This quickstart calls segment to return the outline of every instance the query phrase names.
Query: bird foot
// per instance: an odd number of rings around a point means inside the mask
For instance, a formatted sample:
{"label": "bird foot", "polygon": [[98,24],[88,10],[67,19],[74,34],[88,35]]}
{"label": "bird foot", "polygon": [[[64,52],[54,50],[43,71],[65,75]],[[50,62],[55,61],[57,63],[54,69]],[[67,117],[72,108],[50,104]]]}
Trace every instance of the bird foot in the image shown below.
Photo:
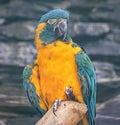
{"label": "bird foot", "polygon": [[73,93],[73,89],[70,87],[66,87],[66,95],[69,100],[75,100],[75,97]]}
{"label": "bird foot", "polygon": [[61,103],[61,100],[57,99],[56,99],[53,106],[53,112],[55,116],[57,116],[55,112],[56,112]]}

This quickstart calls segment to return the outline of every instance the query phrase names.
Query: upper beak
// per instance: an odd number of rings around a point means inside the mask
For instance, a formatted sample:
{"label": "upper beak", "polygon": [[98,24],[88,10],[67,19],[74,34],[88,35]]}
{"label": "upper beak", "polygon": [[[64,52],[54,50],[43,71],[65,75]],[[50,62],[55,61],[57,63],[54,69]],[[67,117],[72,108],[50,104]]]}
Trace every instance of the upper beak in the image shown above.
{"label": "upper beak", "polygon": [[54,27],[55,35],[56,33],[57,37],[63,37],[63,41],[65,39],[68,31],[67,26],[67,20],[65,19],[63,19],[59,21],[58,22]]}

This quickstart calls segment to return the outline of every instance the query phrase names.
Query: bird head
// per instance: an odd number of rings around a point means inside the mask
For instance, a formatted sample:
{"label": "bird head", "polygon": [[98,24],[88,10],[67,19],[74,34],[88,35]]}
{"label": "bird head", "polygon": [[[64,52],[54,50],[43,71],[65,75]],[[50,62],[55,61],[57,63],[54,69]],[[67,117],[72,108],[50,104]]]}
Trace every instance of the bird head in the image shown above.
{"label": "bird head", "polygon": [[38,26],[36,30],[36,40],[38,41],[37,44],[41,44],[38,42],[40,41],[42,45],[50,44],[51,43],[57,41],[55,40],[60,40],[64,42],[69,42],[70,38],[69,34],[68,33],[68,26],[67,28],[69,17],[69,13],[61,9],[55,9],[51,11],[50,11],[42,16],[39,22]]}

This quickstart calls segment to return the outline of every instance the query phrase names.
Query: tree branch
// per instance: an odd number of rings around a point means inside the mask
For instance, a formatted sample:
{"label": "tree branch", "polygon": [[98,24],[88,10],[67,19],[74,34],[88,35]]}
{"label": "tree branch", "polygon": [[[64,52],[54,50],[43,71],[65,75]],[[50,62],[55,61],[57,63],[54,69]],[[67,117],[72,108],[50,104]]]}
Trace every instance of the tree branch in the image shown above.
{"label": "tree branch", "polygon": [[62,101],[60,105],[54,115],[53,111],[53,107],[51,107],[48,111],[36,124],[37,125],[77,125],[77,123],[79,123],[82,119],[86,113],[87,111],[87,106],[84,104],[79,103],[74,101]]}

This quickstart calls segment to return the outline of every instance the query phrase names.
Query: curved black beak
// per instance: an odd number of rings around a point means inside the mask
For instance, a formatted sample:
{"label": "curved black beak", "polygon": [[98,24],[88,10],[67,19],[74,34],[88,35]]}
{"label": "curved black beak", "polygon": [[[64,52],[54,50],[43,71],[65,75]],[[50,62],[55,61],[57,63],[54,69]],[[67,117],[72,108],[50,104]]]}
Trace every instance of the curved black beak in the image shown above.
{"label": "curved black beak", "polygon": [[58,38],[62,38],[64,41],[68,32],[67,23],[67,19],[62,19],[59,21],[58,22],[54,27],[54,30],[56,35]]}

